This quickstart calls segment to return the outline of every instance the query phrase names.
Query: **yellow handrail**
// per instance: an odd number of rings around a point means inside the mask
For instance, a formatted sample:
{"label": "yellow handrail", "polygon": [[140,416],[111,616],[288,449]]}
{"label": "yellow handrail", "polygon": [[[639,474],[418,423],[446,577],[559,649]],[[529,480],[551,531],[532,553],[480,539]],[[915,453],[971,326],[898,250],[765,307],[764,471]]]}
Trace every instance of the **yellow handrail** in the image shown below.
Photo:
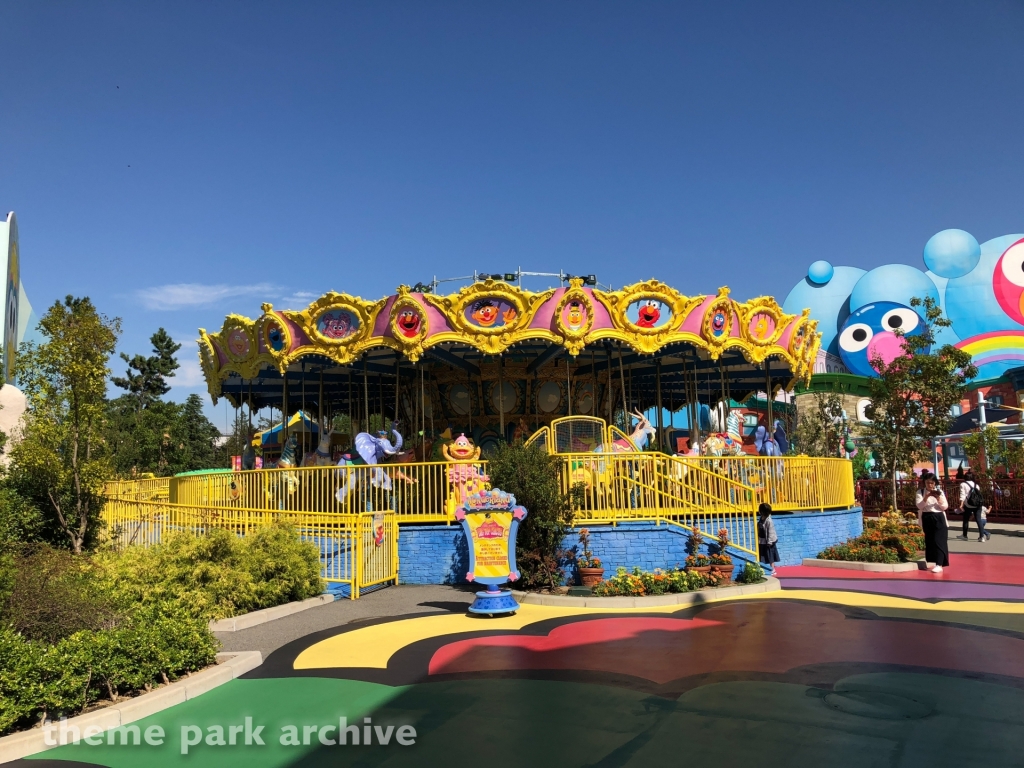
{"label": "yellow handrail", "polygon": [[[765,501],[778,511],[846,509],[855,505],[852,465],[847,460],[800,457],[675,457],[660,453],[627,451],[615,453],[558,453],[562,490],[567,493],[574,482],[584,483],[586,500],[579,512],[580,519],[594,521],[645,520],[691,514],[692,510],[753,511]],[[169,502],[197,507],[296,513],[352,514],[391,512],[400,523],[453,522],[452,512],[464,496],[482,487],[489,469],[486,461],[455,463],[444,461],[372,466],[324,467],[256,470],[109,482],[104,486],[105,497],[125,500]]]}

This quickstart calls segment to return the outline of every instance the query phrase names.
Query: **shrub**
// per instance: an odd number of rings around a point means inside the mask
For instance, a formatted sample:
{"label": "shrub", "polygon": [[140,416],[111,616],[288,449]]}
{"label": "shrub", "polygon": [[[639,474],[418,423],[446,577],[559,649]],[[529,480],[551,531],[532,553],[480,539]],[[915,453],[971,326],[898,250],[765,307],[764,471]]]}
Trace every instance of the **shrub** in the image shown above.
{"label": "shrub", "polygon": [[224,529],[212,529],[201,537],[181,533],[152,548],[132,547],[120,552],[109,552],[96,556],[102,576],[122,605],[157,605],[171,600],[195,618],[218,619],[318,595],[323,590],[318,549],[313,544],[301,541],[292,526],[277,524],[241,538]]}
{"label": "shrub", "polygon": [[568,558],[562,544],[570,529],[574,509],[583,505],[583,483],[573,485],[568,497],[563,493],[559,476],[559,463],[539,445],[526,446],[521,443],[499,445],[489,459],[488,472],[492,486],[513,494],[518,502],[527,509],[528,515],[519,528],[516,547],[516,561],[521,574],[521,586],[528,588],[557,587],[565,578],[560,563]]}
{"label": "shrub", "polygon": [[213,663],[217,644],[202,620],[154,611],[143,611],[129,617],[122,626],[112,630],[78,632],[52,645],[31,640],[7,627],[0,627],[0,734],[41,717],[73,716],[100,698],[117,699],[206,667]]}
{"label": "shrub", "polygon": [[84,558],[44,544],[28,545],[6,555],[8,567],[6,576],[0,576],[0,622],[29,639],[52,644],[81,630],[95,630],[113,627],[119,619],[110,594],[92,575]]}
{"label": "shrub", "polygon": [[10,548],[18,543],[38,541],[43,531],[44,521],[40,511],[11,487],[4,485],[0,485],[0,551]]}
{"label": "shrub", "polygon": [[905,515],[891,510],[876,519],[866,519],[862,535],[841,544],[828,547],[817,556],[821,559],[848,561],[891,563],[905,562],[916,556],[917,552],[924,548],[924,535],[913,514]]}
{"label": "shrub", "polygon": [[749,584],[759,583],[765,580],[765,576],[763,568],[757,563],[747,561],[737,579],[740,583]]}

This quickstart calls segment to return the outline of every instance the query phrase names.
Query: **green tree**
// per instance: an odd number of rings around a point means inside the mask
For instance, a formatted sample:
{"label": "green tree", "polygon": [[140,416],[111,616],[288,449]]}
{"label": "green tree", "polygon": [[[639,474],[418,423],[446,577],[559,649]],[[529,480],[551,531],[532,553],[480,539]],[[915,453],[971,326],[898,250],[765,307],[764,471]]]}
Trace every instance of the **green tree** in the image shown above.
{"label": "green tree", "polygon": [[110,471],[102,440],[106,410],[105,393],[110,361],[120,332],[120,320],[99,314],[89,298],[68,297],[50,307],[37,327],[45,340],[40,344],[26,344],[20,349],[18,379],[26,395],[28,407],[24,418],[22,440],[11,449],[11,477],[21,493],[54,521],[57,530],[75,552],[81,552],[95,530],[98,520],[101,488]]}
{"label": "green tree", "polygon": [[557,460],[537,444],[527,447],[520,443],[500,444],[489,459],[488,470],[492,486],[513,494],[518,502],[527,509],[528,514],[519,529],[516,552],[523,585],[529,587],[548,586],[553,588],[561,582],[560,561],[565,560],[563,542],[571,527],[574,507],[581,506],[583,501],[583,484],[574,485],[568,496],[562,491]]}
{"label": "green tree", "polygon": [[217,443],[221,435],[219,429],[203,414],[203,402],[199,395],[191,393],[183,404],[176,406],[176,416],[170,430],[170,446],[169,457],[170,471],[174,473],[215,467],[219,464],[226,465],[218,456]]}
{"label": "green tree", "polygon": [[130,358],[124,352],[119,355],[129,365],[124,377],[110,377],[115,386],[127,390],[135,403],[136,410],[140,411],[170,391],[166,378],[174,376],[174,371],[180,367],[175,355],[181,349],[181,344],[175,343],[162,327],[150,337],[154,355],[147,357],[136,354]]}
{"label": "green tree", "polygon": [[969,354],[948,344],[929,352],[924,351],[935,344],[934,329],[951,325],[932,298],[913,298],[911,307],[923,307],[924,330],[919,335],[905,336],[899,329],[894,332],[900,337],[904,353],[887,365],[877,356],[871,361],[879,376],[869,380],[871,403],[866,409],[866,414],[871,421],[866,430],[867,444],[879,459],[880,470],[890,480],[893,500],[897,498],[897,479],[900,472],[911,472],[915,462],[927,459],[932,455],[931,439],[947,432],[952,419],[951,408],[962,400],[967,381],[977,375],[977,368],[973,365]]}
{"label": "green tree", "polygon": [[845,435],[842,419],[842,399],[839,394],[832,392],[817,392],[813,394],[814,401],[813,406],[800,413],[797,429],[794,434],[794,445],[800,453],[815,457],[837,457],[845,439]]}

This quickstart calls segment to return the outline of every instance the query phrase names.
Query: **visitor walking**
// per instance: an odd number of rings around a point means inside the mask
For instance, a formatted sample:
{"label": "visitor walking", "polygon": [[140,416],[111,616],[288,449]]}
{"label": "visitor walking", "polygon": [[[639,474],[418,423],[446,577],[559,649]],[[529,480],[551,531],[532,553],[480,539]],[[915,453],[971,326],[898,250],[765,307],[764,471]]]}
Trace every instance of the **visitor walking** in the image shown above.
{"label": "visitor walking", "polygon": [[771,504],[763,503],[759,507],[759,516],[757,525],[758,533],[759,552],[761,553],[761,561],[769,565],[769,573],[773,573],[775,564],[781,561],[777,547],[778,537],[771,515],[772,509]]}
{"label": "visitor walking", "polygon": [[924,532],[925,538],[925,561],[935,563],[930,571],[941,574],[944,566],[949,567],[948,542],[948,521],[944,512],[948,509],[948,502],[942,490],[938,488],[935,475],[928,473],[922,474],[921,485],[915,499],[918,512],[918,520]]}
{"label": "visitor walking", "polygon": [[986,530],[986,516],[981,493],[972,470],[968,470],[960,487],[960,510],[962,514],[962,535],[957,538],[968,541],[970,520],[973,514],[979,530],[979,542],[984,542],[992,537]]}

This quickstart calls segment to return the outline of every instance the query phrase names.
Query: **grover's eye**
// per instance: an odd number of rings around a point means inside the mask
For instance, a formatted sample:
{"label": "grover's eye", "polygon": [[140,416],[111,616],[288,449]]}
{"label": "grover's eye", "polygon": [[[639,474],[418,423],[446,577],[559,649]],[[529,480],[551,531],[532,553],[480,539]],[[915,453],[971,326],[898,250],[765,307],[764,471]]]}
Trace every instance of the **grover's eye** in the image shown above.
{"label": "grover's eye", "polygon": [[873,331],[869,325],[862,323],[856,323],[844,329],[839,339],[839,344],[842,349],[848,352],[858,352],[866,348],[873,336]]}
{"label": "grover's eye", "polygon": [[1014,285],[1024,288],[1024,243],[1018,243],[1007,250],[1001,258],[1001,269],[1005,278]]}
{"label": "grover's eye", "polygon": [[919,319],[917,313],[910,309],[903,308],[891,310],[883,315],[881,323],[884,329],[892,331],[899,330],[904,334],[911,332],[918,326]]}

